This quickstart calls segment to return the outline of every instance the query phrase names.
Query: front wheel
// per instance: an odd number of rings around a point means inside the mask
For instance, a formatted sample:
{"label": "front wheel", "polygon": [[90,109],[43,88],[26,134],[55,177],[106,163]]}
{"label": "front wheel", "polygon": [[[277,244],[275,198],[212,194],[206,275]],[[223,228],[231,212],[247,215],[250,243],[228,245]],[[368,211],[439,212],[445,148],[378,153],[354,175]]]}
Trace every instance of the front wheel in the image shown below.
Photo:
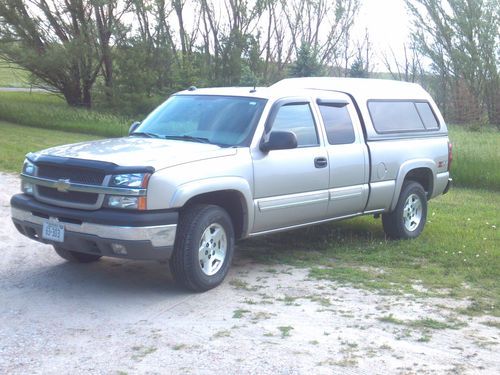
{"label": "front wheel", "polygon": [[427,201],[426,194],[423,188],[419,183],[412,181],[405,181],[402,188],[395,210],[391,213],[387,213],[382,215],[383,228],[387,236],[392,239],[408,239],[415,238],[420,235],[425,225],[427,213]]}
{"label": "front wheel", "polygon": [[170,267],[175,280],[180,284],[196,292],[201,292],[214,288],[222,282],[227,274],[234,251],[234,231],[231,219],[227,212],[219,206],[211,205],[197,205],[186,208],[181,216],[176,237],[174,252],[170,262]]}

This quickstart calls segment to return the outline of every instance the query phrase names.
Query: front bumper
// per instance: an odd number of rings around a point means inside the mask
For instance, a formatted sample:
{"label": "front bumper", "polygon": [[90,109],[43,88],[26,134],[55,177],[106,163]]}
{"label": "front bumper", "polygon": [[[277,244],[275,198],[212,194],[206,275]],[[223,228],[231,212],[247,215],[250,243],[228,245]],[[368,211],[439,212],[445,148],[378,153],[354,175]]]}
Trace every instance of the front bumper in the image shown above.
{"label": "front bumper", "polygon": [[[80,210],[58,207],[38,202],[33,198],[24,194],[19,194],[12,197],[11,202],[12,219],[19,232],[28,237],[37,241],[62,247],[68,250],[92,254],[133,259],[154,260],[165,260],[171,257],[174,245],[178,218],[178,213],[174,211],[126,212],[107,209],[92,211]],[[64,225],[65,234],[63,243],[42,238],[43,223],[49,221]]]}

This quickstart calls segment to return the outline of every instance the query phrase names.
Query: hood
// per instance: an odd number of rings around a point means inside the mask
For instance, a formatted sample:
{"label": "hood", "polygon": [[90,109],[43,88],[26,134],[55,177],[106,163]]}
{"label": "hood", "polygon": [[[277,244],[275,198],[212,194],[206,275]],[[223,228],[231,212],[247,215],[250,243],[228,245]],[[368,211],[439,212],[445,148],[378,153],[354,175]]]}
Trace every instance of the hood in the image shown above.
{"label": "hood", "polygon": [[147,138],[129,137],[124,137],[72,144],[54,147],[35,153],[35,157],[43,155],[108,162],[121,166],[152,166],[157,170],[181,164],[192,162],[199,160],[233,155],[237,152],[235,148],[222,148],[216,145],[184,141]]}

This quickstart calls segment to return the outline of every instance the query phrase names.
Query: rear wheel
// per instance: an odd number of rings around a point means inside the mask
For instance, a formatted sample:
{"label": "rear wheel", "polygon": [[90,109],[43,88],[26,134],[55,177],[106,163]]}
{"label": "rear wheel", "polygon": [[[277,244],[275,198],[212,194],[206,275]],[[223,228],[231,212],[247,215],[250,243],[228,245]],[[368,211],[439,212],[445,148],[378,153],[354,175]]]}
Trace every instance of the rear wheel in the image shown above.
{"label": "rear wheel", "polygon": [[427,201],[426,194],[423,188],[419,183],[412,181],[405,181],[402,188],[395,210],[393,212],[384,214],[382,216],[383,227],[386,234],[389,238],[396,239],[405,239],[416,238],[422,231],[425,225],[427,213]]}
{"label": "rear wheel", "polygon": [[59,246],[54,246],[54,250],[59,256],[68,261],[78,263],[88,263],[93,262],[99,260],[102,256],[92,254],[82,253],[65,249]]}
{"label": "rear wheel", "polygon": [[175,280],[180,284],[194,291],[201,292],[214,288],[223,281],[229,269],[234,251],[234,231],[231,219],[227,212],[219,206],[211,205],[197,205],[186,208],[181,216],[177,233],[174,252],[170,262],[170,266]]}

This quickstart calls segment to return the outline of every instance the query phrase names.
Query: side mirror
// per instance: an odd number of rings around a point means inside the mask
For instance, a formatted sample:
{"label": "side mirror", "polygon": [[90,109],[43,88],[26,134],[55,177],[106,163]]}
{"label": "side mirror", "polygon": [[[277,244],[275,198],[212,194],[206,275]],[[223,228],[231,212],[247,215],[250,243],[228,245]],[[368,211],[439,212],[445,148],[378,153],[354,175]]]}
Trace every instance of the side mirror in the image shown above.
{"label": "side mirror", "polygon": [[139,126],[142,123],[138,121],[136,121],[132,123],[129,129],[128,133],[129,135],[133,133]]}
{"label": "side mirror", "polygon": [[266,141],[262,140],[260,147],[261,151],[266,153],[272,150],[279,150],[292,149],[297,147],[297,139],[295,133],[288,131],[272,131],[269,135],[269,139]]}

